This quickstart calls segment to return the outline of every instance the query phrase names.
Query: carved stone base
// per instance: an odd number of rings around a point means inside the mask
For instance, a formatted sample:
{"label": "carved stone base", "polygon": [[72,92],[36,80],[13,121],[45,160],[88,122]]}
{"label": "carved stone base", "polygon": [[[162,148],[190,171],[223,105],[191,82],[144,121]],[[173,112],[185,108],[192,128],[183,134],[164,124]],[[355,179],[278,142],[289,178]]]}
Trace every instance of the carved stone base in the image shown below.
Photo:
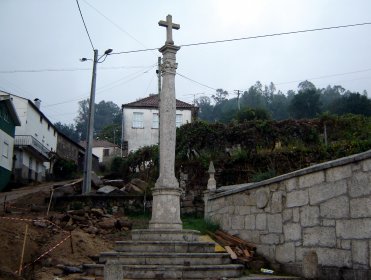
{"label": "carved stone base", "polygon": [[182,223],[180,217],[180,200],[181,190],[178,188],[156,188],[153,192],[152,215],[151,221],[149,223],[149,229],[175,229],[177,230],[182,229]]}

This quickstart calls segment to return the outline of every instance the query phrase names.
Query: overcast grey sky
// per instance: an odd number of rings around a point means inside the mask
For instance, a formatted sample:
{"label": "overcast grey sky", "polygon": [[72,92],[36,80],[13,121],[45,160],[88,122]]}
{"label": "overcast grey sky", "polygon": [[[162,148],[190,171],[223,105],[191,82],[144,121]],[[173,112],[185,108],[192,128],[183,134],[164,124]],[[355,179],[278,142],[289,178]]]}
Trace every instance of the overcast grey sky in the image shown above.
{"label": "overcast grey sky", "polygon": [[[167,14],[172,14],[174,22],[180,24],[180,30],[174,31],[174,40],[177,45],[326,27],[367,22],[371,22],[371,0],[162,0],[152,1],[138,0],[134,1],[120,0],[78,0],[95,48],[102,54],[106,49],[111,48],[116,52],[161,47],[165,41],[165,29],[158,26],[158,20],[164,20]],[[176,80],[176,98],[189,102],[202,94],[210,96],[215,92],[212,88],[222,88],[232,93],[236,89],[247,89],[258,80],[265,84],[274,82],[279,90],[297,89],[298,82],[306,79],[310,80],[318,87],[340,84],[347,89],[361,92],[366,89],[371,95],[371,25],[356,27],[208,45],[181,48],[177,55],[178,72],[211,88],[205,87],[178,76]],[[90,91],[92,62],[79,62],[82,57],[93,58],[93,52],[82,22],[75,0],[0,0],[0,89],[32,100],[37,97],[42,100],[41,109],[53,122],[72,123],[77,114],[78,101],[89,97]],[[115,102],[118,106],[146,96],[157,91],[156,67],[159,51],[144,52],[109,56],[106,61],[98,66],[96,103],[102,100]],[[37,72],[16,72],[21,70],[50,70]]]}

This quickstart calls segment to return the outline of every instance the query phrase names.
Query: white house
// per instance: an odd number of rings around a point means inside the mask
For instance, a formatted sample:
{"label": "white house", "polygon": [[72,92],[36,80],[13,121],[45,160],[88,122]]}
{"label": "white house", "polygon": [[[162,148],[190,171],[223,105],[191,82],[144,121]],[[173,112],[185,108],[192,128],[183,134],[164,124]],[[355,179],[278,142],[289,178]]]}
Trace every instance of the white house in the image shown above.
{"label": "white house", "polygon": [[55,127],[41,111],[40,108],[41,101],[37,98],[33,102],[25,98],[11,94],[11,97],[16,111],[21,122],[21,126],[16,127],[15,131],[14,154],[15,156],[14,171],[16,181],[43,181],[46,175],[52,173],[51,167],[52,155],[56,152],[57,144],[57,139],[58,133]]}
{"label": "white house", "polygon": [[[98,157],[99,161],[99,163],[107,162],[111,160],[112,158],[116,156],[120,156],[121,152],[119,146],[115,144],[105,140],[93,140],[92,149],[92,154]],[[81,141],[80,144],[82,147],[86,148],[87,144],[86,141]]]}
{"label": "white house", "polygon": [[[158,95],[149,95],[151,96],[126,104],[122,104],[123,112],[124,142],[123,149],[129,152],[134,151],[142,147],[158,144],[159,136],[159,100]],[[182,101],[176,99],[176,126],[179,127],[184,124],[192,122],[192,120],[197,112],[197,107]]]}

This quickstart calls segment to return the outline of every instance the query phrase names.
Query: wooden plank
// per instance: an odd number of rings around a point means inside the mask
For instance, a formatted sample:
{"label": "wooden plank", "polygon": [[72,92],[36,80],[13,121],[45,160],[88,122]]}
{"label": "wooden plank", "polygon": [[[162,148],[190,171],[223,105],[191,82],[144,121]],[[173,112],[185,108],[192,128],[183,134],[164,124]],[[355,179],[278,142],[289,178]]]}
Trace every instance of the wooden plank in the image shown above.
{"label": "wooden plank", "polygon": [[247,250],[245,248],[243,251],[245,256],[247,257],[251,257],[251,253]]}
{"label": "wooden plank", "polygon": [[236,260],[237,259],[237,255],[235,253],[231,248],[230,246],[225,246],[226,251],[229,253],[232,260]]}
{"label": "wooden plank", "polygon": [[230,235],[227,233],[221,230],[217,230],[216,233],[216,235],[220,236],[224,239],[237,245],[238,244],[244,245],[248,246],[250,250],[256,250],[256,245],[250,242],[248,242],[235,236]]}

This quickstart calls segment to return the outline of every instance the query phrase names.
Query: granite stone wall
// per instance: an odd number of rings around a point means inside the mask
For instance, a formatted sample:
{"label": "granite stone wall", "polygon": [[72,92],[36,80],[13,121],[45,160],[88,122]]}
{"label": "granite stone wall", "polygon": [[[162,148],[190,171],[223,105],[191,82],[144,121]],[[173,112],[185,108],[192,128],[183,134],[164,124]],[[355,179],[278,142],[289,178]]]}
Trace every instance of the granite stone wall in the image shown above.
{"label": "granite stone wall", "polygon": [[354,274],[359,279],[371,279],[371,150],[364,153],[317,165],[254,184],[247,184],[222,187],[227,191],[221,192],[210,192],[205,194],[205,216],[219,223],[223,229],[244,239],[256,243],[258,253],[262,254],[273,264],[279,264],[284,271],[298,275],[305,276],[305,268],[303,271],[303,261],[306,255],[315,252],[318,260],[317,275],[320,279],[355,279]]}

